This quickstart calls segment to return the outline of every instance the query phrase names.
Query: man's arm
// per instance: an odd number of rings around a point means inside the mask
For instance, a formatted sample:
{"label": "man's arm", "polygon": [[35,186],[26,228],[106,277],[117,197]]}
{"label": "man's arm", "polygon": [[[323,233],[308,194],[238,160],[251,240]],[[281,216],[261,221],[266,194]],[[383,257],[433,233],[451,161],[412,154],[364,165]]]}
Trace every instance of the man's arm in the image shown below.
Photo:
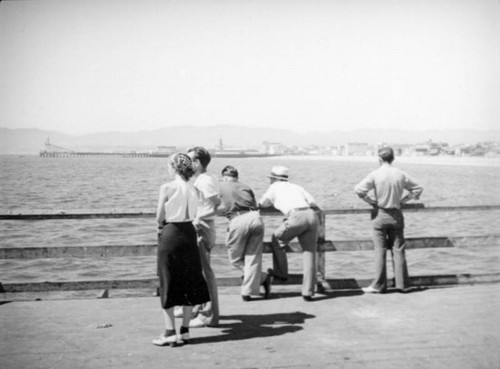
{"label": "man's arm", "polygon": [[406,176],[405,180],[405,184],[404,188],[408,191],[407,195],[405,196],[401,199],[401,203],[404,204],[411,200],[418,200],[423,191],[423,187],[416,183],[411,177],[407,176]]}
{"label": "man's arm", "polygon": [[304,196],[306,200],[306,201],[311,207],[312,208],[318,208],[317,204],[313,196],[308,192],[304,189],[303,190]]}
{"label": "man's arm", "polygon": [[273,206],[273,204],[270,199],[267,198],[267,197],[263,197],[259,200],[258,205],[258,207],[261,208],[265,208]]}
{"label": "man's arm", "polygon": [[198,212],[197,214],[197,218],[202,219],[206,217],[209,217],[217,214],[217,209],[221,202],[220,196],[217,194],[207,198],[208,201],[212,203],[213,206],[212,211]]}
{"label": "man's arm", "polygon": [[257,204],[259,208],[265,208],[272,207],[274,203],[273,198],[274,198],[272,194],[272,184],[266,191]]}
{"label": "man's arm", "polygon": [[216,179],[211,176],[207,176],[201,181],[195,185],[197,190],[205,200],[211,203],[212,205],[211,209],[202,209],[202,211],[198,211],[196,218],[198,219],[202,219],[206,217],[210,217],[216,214],[216,208],[220,205],[221,201],[220,196],[220,188],[218,184]]}
{"label": "man's arm", "polygon": [[371,206],[374,207],[378,206],[378,204],[376,200],[371,198],[370,196],[366,195],[359,195],[358,193],[358,197],[360,197],[360,198]]}
{"label": "man's arm", "polygon": [[369,174],[368,176],[355,186],[354,190],[358,197],[372,206],[375,207],[377,206],[377,201],[369,196],[368,195],[369,191],[371,191],[374,187],[374,183],[372,178]]}

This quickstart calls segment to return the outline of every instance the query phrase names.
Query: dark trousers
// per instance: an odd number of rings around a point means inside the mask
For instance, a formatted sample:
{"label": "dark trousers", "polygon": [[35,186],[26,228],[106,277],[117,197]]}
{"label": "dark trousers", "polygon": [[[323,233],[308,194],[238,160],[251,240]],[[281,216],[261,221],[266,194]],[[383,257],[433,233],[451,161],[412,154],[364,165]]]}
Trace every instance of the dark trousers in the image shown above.
{"label": "dark trousers", "polygon": [[373,228],[372,235],[375,251],[375,278],[371,285],[374,288],[380,291],[386,290],[387,286],[386,254],[388,249],[391,250],[392,255],[395,283],[395,288],[402,289],[409,287],[409,277],[405,253],[404,222],[404,218],[400,209],[378,209],[378,213],[373,220]]}

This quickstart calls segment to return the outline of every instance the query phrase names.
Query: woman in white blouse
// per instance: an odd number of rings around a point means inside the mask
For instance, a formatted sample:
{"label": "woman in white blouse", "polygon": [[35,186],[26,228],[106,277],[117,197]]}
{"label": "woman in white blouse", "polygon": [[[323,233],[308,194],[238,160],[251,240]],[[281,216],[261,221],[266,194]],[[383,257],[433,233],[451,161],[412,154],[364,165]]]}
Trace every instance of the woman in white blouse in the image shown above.
{"label": "woman in white blouse", "polygon": [[[166,332],[158,338],[153,340],[153,344],[160,346],[168,345],[173,346],[189,342],[189,323],[193,306],[208,302],[210,298],[206,282],[203,276],[195,229],[192,222],[196,214],[198,198],[196,190],[190,180],[194,173],[191,160],[188,156],[182,153],[178,153],[169,158],[168,171],[173,180],[161,186],[157,211],[157,219],[159,226],[158,249],[158,272],[160,283],[160,297],[166,328]],[[183,306],[183,320],[179,334],[176,334],[174,312],[174,306]]]}

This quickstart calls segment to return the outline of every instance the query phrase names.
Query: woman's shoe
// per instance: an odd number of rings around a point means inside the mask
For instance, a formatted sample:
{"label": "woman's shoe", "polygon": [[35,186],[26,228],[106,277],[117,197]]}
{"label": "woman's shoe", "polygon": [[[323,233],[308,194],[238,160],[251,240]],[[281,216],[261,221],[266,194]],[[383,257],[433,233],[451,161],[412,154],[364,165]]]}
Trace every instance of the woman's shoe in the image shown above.
{"label": "woman's shoe", "polygon": [[188,331],[187,333],[182,333],[181,335],[181,339],[184,344],[188,344],[191,343],[190,335]]}
{"label": "woman's shoe", "polygon": [[162,335],[158,338],[153,340],[152,342],[154,345],[161,346],[168,346],[175,347],[181,345],[183,343],[179,336],[175,335],[167,336]]}

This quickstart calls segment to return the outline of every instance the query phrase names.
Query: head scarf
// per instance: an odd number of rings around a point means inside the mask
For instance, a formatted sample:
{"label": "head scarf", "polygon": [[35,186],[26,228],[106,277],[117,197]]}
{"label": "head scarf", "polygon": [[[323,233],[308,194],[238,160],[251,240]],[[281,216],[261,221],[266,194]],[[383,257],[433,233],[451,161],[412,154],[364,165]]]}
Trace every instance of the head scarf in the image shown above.
{"label": "head scarf", "polygon": [[173,167],[177,172],[184,173],[187,171],[192,171],[192,162],[191,158],[187,155],[183,153],[179,153],[175,155],[174,156],[172,160],[172,165]]}

